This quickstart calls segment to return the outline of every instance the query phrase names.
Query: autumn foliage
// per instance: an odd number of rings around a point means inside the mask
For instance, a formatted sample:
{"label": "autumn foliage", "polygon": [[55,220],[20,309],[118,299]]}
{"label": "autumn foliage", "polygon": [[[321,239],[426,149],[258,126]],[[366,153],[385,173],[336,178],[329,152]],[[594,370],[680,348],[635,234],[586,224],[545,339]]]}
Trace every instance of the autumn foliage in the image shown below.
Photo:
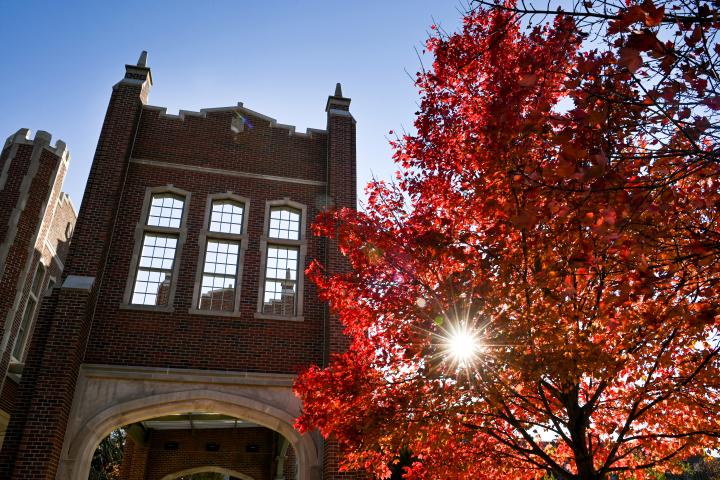
{"label": "autumn foliage", "polygon": [[[317,233],[336,237],[349,265],[347,274],[328,276],[317,262],[308,272],[346,328],[351,347],[322,367],[313,367],[301,375],[295,387],[305,406],[297,425],[335,438],[346,452],[344,468],[365,468],[382,478],[400,451],[411,451],[416,460],[405,473],[408,479],[539,479],[548,474],[560,479],[654,478],[691,455],[720,446],[720,310],[720,160],[718,156],[718,4],[644,1],[640,3],[583,2],[565,13],[512,3],[474,5],[458,34],[437,33],[426,44],[434,57],[433,67],[417,76],[422,100],[415,133],[395,140],[398,179],[371,183],[365,210],[328,213],[316,225]],[[448,346],[457,332],[480,342],[469,357],[457,358]]]}

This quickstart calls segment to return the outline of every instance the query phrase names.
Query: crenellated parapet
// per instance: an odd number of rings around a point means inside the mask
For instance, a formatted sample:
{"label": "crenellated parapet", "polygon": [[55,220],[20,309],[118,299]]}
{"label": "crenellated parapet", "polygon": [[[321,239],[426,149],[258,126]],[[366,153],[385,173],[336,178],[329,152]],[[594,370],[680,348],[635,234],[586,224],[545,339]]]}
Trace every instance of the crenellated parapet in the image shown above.
{"label": "crenellated parapet", "polygon": [[51,146],[52,136],[48,131],[38,130],[33,137],[30,130],[26,128],[22,128],[8,137],[4,143],[3,151],[14,144],[36,146],[39,148],[43,148],[53,153],[65,161],[69,161],[69,151],[65,142],[61,140],[57,140],[55,144]]}
{"label": "crenellated parapet", "polygon": [[298,132],[294,125],[278,123],[276,119],[245,107],[241,101],[236,106],[209,108],[205,108],[198,111],[181,110],[176,114],[171,114],[167,113],[167,108],[158,106],[145,105],[144,109],[158,112],[160,117],[184,121],[187,117],[208,118],[208,114],[223,113],[232,113],[237,114],[230,127],[233,132],[238,133],[245,131],[247,123],[244,118],[251,117],[267,123],[270,128],[284,129],[288,131],[288,135],[294,135],[302,137],[308,137],[319,134],[325,134],[328,132],[323,129],[307,128],[305,132]]}

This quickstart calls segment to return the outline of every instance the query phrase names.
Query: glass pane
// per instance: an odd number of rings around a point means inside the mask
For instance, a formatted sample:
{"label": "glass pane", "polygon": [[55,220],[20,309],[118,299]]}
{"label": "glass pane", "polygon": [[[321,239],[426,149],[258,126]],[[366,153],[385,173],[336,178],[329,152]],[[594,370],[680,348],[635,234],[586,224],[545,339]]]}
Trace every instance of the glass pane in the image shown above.
{"label": "glass pane", "polygon": [[296,310],[296,301],[298,266],[298,248],[276,246],[269,246],[267,252],[263,304],[263,312],[276,315],[293,316]]}
{"label": "glass pane", "polygon": [[278,207],[270,209],[269,237],[274,238],[295,240],[299,240],[300,236],[300,211],[289,207]]}
{"label": "glass pane", "polygon": [[198,303],[198,309],[210,310],[233,311],[235,298],[238,261],[239,243],[223,240],[209,239],[207,242],[200,296]]}
{"label": "glass pane", "polygon": [[133,292],[132,301],[133,304],[151,305],[167,305],[169,297],[171,282],[171,271],[160,271],[148,270],[139,268]]}
{"label": "glass pane", "polygon": [[151,204],[147,224],[151,226],[157,226],[175,228],[179,228],[182,216],[184,205],[184,198],[171,194],[158,194],[152,196]]}
{"label": "glass pane", "polygon": [[203,272],[208,273],[216,273],[220,272],[233,275],[237,272],[238,254],[229,252],[237,252],[237,243],[228,241],[212,240],[207,241],[205,264]]}
{"label": "glass pane", "polygon": [[204,310],[233,311],[236,290],[235,279],[233,276],[218,275],[209,275],[205,274],[202,278],[201,291],[198,308]]}
{"label": "glass pane", "polygon": [[296,293],[296,283],[292,281],[278,281],[266,280],[264,288],[263,313],[278,315],[289,316],[295,315]]}
{"label": "glass pane", "polygon": [[212,206],[209,230],[215,232],[237,234],[241,234],[242,230],[244,211],[244,207],[241,203],[229,200],[219,200],[213,202]]}
{"label": "glass pane", "polygon": [[33,283],[31,288],[33,293],[38,297],[44,279],[45,269],[44,265],[41,262],[37,267],[35,274],[33,278]]}
{"label": "glass pane", "polygon": [[268,248],[266,264],[266,279],[283,280],[295,280],[297,276],[298,264],[297,260],[298,252],[297,248],[273,246]]}
{"label": "glass pane", "polygon": [[171,270],[174,262],[177,243],[177,238],[173,236],[146,233],[144,237],[141,258],[139,263],[140,267],[159,269]]}

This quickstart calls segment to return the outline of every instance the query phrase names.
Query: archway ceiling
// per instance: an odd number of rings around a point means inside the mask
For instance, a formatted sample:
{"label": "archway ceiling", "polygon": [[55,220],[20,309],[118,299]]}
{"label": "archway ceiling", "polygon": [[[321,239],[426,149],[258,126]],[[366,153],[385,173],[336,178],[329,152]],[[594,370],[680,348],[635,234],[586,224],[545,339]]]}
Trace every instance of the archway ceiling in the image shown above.
{"label": "archway ceiling", "polygon": [[186,413],[161,416],[146,420],[141,423],[145,429],[166,430],[197,429],[247,428],[256,427],[260,425],[230,416],[222,414],[202,412],[188,412]]}

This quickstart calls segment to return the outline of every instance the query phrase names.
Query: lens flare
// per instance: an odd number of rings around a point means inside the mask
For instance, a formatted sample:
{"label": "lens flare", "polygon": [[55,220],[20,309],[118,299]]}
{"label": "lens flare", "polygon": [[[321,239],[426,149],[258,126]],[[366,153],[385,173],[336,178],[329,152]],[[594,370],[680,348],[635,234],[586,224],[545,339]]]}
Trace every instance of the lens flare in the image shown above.
{"label": "lens flare", "polygon": [[474,363],[481,351],[482,347],[478,332],[464,323],[450,326],[443,336],[443,350],[445,357],[461,368],[466,367]]}

